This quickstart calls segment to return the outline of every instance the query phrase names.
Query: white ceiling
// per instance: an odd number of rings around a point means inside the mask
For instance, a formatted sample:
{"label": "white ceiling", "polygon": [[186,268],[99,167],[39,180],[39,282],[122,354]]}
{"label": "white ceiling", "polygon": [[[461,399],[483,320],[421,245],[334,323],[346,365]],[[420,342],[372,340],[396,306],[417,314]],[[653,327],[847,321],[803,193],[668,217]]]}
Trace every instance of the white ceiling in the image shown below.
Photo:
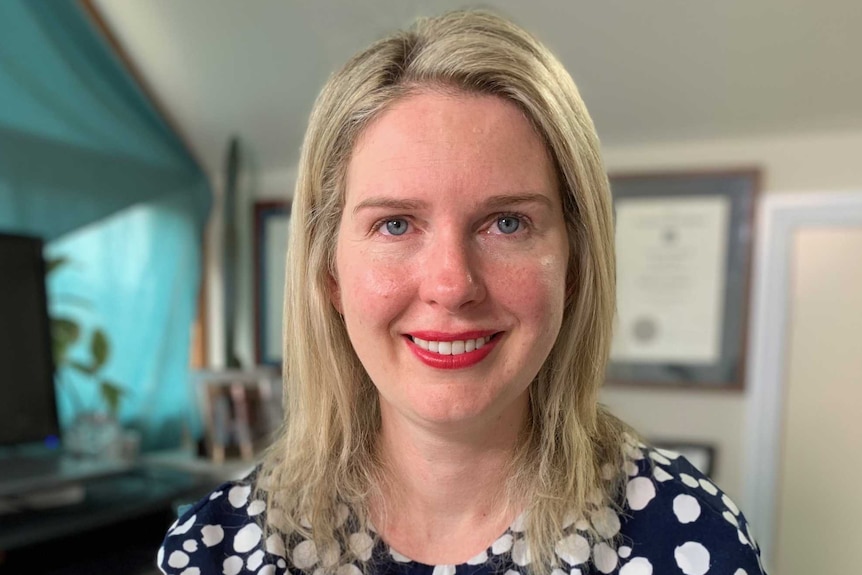
{"label": "white ceiling", "polygon": [[[605,147],[659,141],[737,137],[775,133],[862,128],[862,3],[858,0],[590,0],[503,0],[484,4],[504,12],[538,36],[559,56],[581,89]],[[265,173],[294,167],[312,102],[328,76],[353,53],[392,29],[408,24],[414,17],[466,6],[462,1],[377,0],[364,2],[345,0],[93,0],[94,5],[210,174],[221,174],[227,141],[233,133],[241,137],[251,168]]]}

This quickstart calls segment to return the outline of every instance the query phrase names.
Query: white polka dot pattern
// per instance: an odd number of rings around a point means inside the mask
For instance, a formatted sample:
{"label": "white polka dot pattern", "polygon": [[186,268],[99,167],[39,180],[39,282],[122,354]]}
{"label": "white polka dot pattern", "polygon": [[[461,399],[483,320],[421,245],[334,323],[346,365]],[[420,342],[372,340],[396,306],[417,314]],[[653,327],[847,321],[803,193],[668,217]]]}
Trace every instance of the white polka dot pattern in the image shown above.
{"label": "white polka dot pattern", "polygon": [[655,496],[656,492],[653,482],[647,477],[636,477],[628,482],[626,490],[626,496],[630,508],[636,511],[644,509]]}
{"label": "white polka dot pattern", "polygon": [[373,540],[369,534],[365,532],[360,532],[349,535],[349,546],[352,553],[361,560],[368,561],[371,557],[374,543]]}
{"label": "white polka dot pattern", "polygon": [[601,573],[610,574],[616,568],[618,561],[618,556],[616,550],[604,542],[594,545],[593,552],[594,562],[596,567]]}
{"label": "white polka dot pattern", "polygon": [[507,533],[500,537],[493,543],[491,548],[494,555],[499,555],[507,552],[511,550],[513,542],[513,538],[512,534]]}
{"label": "white polka dot pattern", "polygon": [[276,534],[272,534],[267,538],[266,543],[266,552],[270,554],[275,555],[279,557],[285,557],[285,552],[284,543],[282,538]]}
{"label": "white polka dot pattern", "polygon": [[620,575],[653,575],[653,570],[652,565],[648,559],[641,557],[636,557],[624,565],[620,570]]}
{"label": "white polka dot pattern", "polygon": [[[564,515],[562,536],[554,545],[553,575],[654,575],[680,573],[687,575],[764,575],[749,524],[732,500],[678,453],[644,447],[632,439],[625,448],[627,459],[618,471],[606,465],[600,471],[605,480],[623,479],[626,491],[619,510],[605,504],[595,491],[589,496],[590,512],[574,509]],[[249,481],[228,483],[197,503],[171,526],[157,555],[158,566],[167,575],[198,575],[213,573],[212,564],[224,575],[254,574],[259,575],[363,575],[365,563],[381,561],[404,575],[454,575],[462,570],[456,565],[423,566],[386,545],[368,523],[364,529],[345,504],[336,505],[334,523],[349,530],[342,544],[322,548],[298,534],[286,535],[261,530],[261,524],[280,525],[278,509],[269,514],[264,500],[252,498],[253,488]],[[480,550],[463,566],[470,575],[522,575],[529,570],[532,561],[526,538],[527,514],[523,512],[486,550]]]}
{"label": "white polka dot pattern", "polygon": [[256,571],[261,565],[263,561],[264,555],[263,550],[259,549],[248,556],[246,563],[246,568],[251,571]]}
{"label": "white polka dot pattern", "polygon": [[572,534],[557,543],[555,547],[556,554],[564,561],[570,565],[579,565],[586,562],[590,556],[590,549],[589,542],[582,536],[578,534]]}
{"label": "white polka dot pattern", "polygon": [[239,553],[245,553],[255,548],[261,539],[262,531],[260,527],[255,523],[250,523],[241,528],[234,538],[234,550]]}
{"label": "white polka dot pattern", "polygon": [[238,486],[234,487],[229,491],[228,496],[231,505],[236,508],[240,508],[247,504],[249,496],[251,492],[251,487],[247,485],[243,486]]}
{"label": "white polka dot pattern", "polygon": [[700,505],[695,497],[685,494],[680,494],[675,497],[673,501],[673,510],[676,517],[680,523],[684,524],[691,523],[697,520],[700,515],[701,511]]}
{"label": "white polka dot pattern", "polygon": [[512,559],[515,564],[522,567],[527,566],[531,561],[530,553],[525,540],[523,539],[519,539],[513,543],[511,553]]}
{"label": "white polka dot pattern", "polygon": [[690,475],[686,473],[681,473],[679,477],[684,484],[689,487],[696,488],[700,486],[699,482],[695,478]]}
{"label": "white polka dot pattern", "polygon": [[687,542],[675,549],[674,554],[675,561],[682,572],[686,575],[705,575],[709,569],[710,563],[710,555],[707,549],[701,543],[695,542]]}
{"label": "white polka dot pattern", "polygon": [[709,481],[705,479],[700,479],[698,482],[701,487],[708,493],[711,495],[717,495],[718,490],[714,484]]}
{"label": "white polka dot pattern", "polygon": [[347,564],[339,567],[336,571],[336,575],[362,575],[361,570],[355,565],[351,564]]}
{"label": "white polka dot pattern", "polygon": [[196,515],[192,515],[188,520],[181,524],[175,527],[169,534],[173,536],[185,534],[194,526],[196,519]]}
{"label": "white polka dot pattern", "polygon": [[315,565],[319,560],[315,543],[309,540],[304,540],[295,547],[292,556],[293,562],[296,567],[300,569],[307,569]]}
{"label": "white polka dot pattern", "polygon": [[736,505],[726,494],[722,494],[721,499],[725,505],[734,515],[738,515],[740,512]]}
{"label": "white polka dot pattern", "polygon": [[606,539],[610,539],[617,535],[621,526],[619,515],[615,511],[608,507],[603,507],[590,516],[591,522],[593,527],[598,534]]}
{"label": "white polka dot pattern", "polygon": [[189,556],[185,552],[179,551],[175,551],[170,554],[168,560],[168,564],[170,567],[179,568],[185,567],[189,562]]}
{"label": "white polka dot pattern", "polygon": [[248,507],[248,516],[254,516],[258,515],[264,511],[266,507],[265,501],[258,500],[251,503]]}
{"label": "white polka dot pattern", "polygon": [[206,525],[201,530],[203,543],[208,547],[212,547],[221,543],[224,537],[224,533],[223,528],[219,525]]}
{"label": "white polka dot pattern", "polygon": [[231,556],[224,560],[223,565],[223,575],[237,575],[243,567],[243,562],[241,558],[237,556]]}
{"label": "white polka dot pattern", "polygon": [[653,476],[656,480],[660,482],[665,482],[674,478],[661,467],[656,467],[653,472]]}

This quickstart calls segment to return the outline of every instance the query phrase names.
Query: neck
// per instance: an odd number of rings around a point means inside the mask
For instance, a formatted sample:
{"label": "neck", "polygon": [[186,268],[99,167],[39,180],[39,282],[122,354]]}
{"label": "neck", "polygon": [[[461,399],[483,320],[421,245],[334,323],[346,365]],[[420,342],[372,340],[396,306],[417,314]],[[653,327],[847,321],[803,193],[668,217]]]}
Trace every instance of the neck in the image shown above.
{"label": "neck", "polygon": [[521,504],[509,500],[507,489],[511,461],[527,415],[526,396],[522,405],[514,405],[511,413],[500,414],[494,421],[443,429],[436,426],[418,425],[383,410],[379,448],[386,475],[386,485],[382,486],[380,499],[371,503],[372,517],[381,534],[393,548],[417,561],[430,564],[461,563],[485,549],[509,526],[521,509]]}

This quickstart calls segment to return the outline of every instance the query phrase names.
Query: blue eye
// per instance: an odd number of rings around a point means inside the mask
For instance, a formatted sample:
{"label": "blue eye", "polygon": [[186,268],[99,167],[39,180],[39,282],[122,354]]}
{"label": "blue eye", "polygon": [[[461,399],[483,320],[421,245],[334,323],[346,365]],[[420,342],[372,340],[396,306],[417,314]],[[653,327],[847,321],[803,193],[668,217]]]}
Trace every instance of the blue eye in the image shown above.
{"label": "blue eye", "polygon": [[385,228],[387,233],[393,236],[398,236],[402,235],[406,232],[408,228],[408,224],[406,220],[402,219],[392,219],[385,222]]}
{"label": "blue eye", "polygon": [[520,219],[514,216],[504,216],[497,219],[496,225],[500,232],[504,234],[512,234],[518,231],[521,226],[521,222]]}

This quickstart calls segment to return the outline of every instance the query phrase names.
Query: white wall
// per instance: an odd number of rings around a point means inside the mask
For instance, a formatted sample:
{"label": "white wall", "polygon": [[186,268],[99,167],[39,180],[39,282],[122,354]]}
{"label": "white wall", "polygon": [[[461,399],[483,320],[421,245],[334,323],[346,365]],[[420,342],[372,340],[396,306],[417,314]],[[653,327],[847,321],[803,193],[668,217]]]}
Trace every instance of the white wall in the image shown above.
{"label": "white wall", "polygon": [[[236,343],[238,356],[243,366],[253,366],[255,362],[254,338],[253,251],[253,203],[257,200],[282,200],[292,197],[296,174],[295,167],[264,174],[256,174],[253,169],[247,169],[242,173],[238,183],[237,198],[237,227],[239,260],[236,311]],[[207,334],[208,368],[224,368],[224,320],[222,312],[223,299],[222,278],[223,203],[224,181],[221,176],[212,178],[216,196],[207,232],[207,253],[206,272],[208,296],[207,306],[209,319]]]}
{"label": "white wall", "polygon": [[[694,141],[604,148],[605,161],[610,172],[665,171],[758,166],[762,169],[762,193],[862,189],[862,170],[858,167],[862,152],[862,132],[836,132],[782,135],[734,140]],[[715,444],[718,449],[716,482],[735,499],[741,499],[745,484],[744,445],[749,431],[746,427],[748,396],[747,391],[713,392],[638,389],[617,387],[604,389],[602,400],[615,412],[648,436],[696,440]],[[246,179],[242,186],[245,199],[240,214],[240,250],[243,256],[239,301],[238,342],[241,357],[250,364],[253,357],[252,317],[251,232],[252,202],[256,199],[279,199],[291,196],[295,179],[295,168]],[[210,311],[209,344],[210,362],[213,367],[221,366],[219,355],[223,345],[221,314],[220,260],[221,200],[217,199],[209,234],[208,274]],[[758,519],[749,517],[756,531]],[[747,390],[758,382],[746,381]]]}
{"label": "white wall", "polygon": [[[713,169],[756,166],[762,169],[762,192],[816,192],[862,189],[862,170],[858,167],[862,152],[862,132],[838,132],[784,135],[736,140],[697,141],[625,147],[609,147],[604,150],[608,170],[613,173],[655,170]],[[707,441],[716,445],[720,453],[715,478],[718,484],[734,498],[740,500],[745,488],[744,447],[750,431],[746,426],[749,391],[758,383],[749,379],[746,383],[746,391],[710,392],[638,389],[617,387],[604,389],[603,401],[616,413],[634,425],[645,435]],[[756,532],[758,518],[749,516]]]}
{"label": "white wall", "polygon": [[855,538],[857,521],[862,514],[862,498],[859,494],[858,479],[862,474],[862,461],[857,456],[862,446],[862,421],[859,416],[862,403],[862,338],[862,226],[842,226],[796,228],[793,240],[793,264],[787,290],[791,298],[787,339],[788,361],[784,398],[783,443],[778,494],[778,517],[775,536],[775,572],[784,575],[806,575],[812,573],[854,573],[859,567]]}

